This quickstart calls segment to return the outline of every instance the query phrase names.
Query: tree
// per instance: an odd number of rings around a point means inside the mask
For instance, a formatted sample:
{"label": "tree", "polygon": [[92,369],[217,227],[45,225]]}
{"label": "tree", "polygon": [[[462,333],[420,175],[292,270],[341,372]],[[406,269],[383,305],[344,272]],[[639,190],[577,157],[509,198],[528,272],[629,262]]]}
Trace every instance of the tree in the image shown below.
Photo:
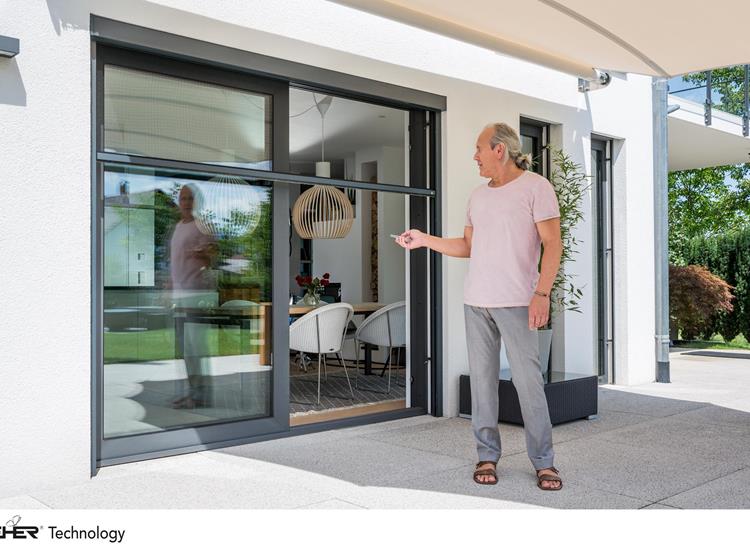
{"label": "tree", "polygon": [[[750,164],[742,164],[671,172],[668,179],[669,187],[669,262],[679,265],[685,264],[683,250],[689,240],[698,237],[710,237],[746,227],[750,221],[750,180],[744,179],[750,172]],[[732,188],[726,184],[727,177],[737,181],[736,187]]]}
{"label": "tree", "polygon": [[[708,237],[747,227],[750,223],[750,163],[745,163],[669,173],[669,262],[684,266],[686,262],[682,251],[689,240],[698,237]],[[731,113],[741,115],[744,108],[744,67],[740,65],[719,69],[712,71],[712,87],[717,93],[714,103],[715,108]],[[687,82],[701,86],[707,83],[707,72],[684,74],[683,79]],[[727,185],[728,179],[734,185]]]}
{"label": "tree", "polygon": [[697,335],[707,333],[707,328],[713,316],[720,312],[729,312],[733,310],[731,286],[718,276],[712,274],[706,267],[698,265],[678,266],[669,265],[670,303],[670,315],[682,333],[683,339],[689,340],[694,339]]}

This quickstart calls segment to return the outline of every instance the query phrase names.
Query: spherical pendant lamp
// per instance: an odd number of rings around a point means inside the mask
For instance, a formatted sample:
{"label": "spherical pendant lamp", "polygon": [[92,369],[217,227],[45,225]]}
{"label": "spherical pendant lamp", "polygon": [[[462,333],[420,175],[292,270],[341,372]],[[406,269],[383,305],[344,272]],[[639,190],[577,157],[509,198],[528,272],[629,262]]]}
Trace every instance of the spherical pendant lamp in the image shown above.
{"label": "spherical pendant lamp", "polygon": [[302,239],[334,239],[346,237],[352,226],[354,215],[353,207],[345,194],[335,187],[316,185],[302,194],[295,203],[292,214],[292,219],[295,229]]}

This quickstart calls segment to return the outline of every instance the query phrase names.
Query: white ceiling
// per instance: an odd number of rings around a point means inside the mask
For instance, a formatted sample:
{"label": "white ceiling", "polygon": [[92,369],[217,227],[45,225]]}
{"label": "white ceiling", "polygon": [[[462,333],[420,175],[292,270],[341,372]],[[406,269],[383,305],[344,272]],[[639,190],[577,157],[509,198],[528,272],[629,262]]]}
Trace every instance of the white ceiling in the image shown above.
{"label": "white ceiling", "polygon": [[670,96],[669,101],[670,105],[680,105],[680,109],[668,115],[668,140],[669,154],[668,169],[671,171],[750,162],[750,138],[742,137],[742,121],[740,117],[714,110],[711,126],[706,126],[704,122],[703,105],[691,101]]}
{"label": "white ceiling", "polygon": [[[373,146],[385,146],[404,147],[405,133],[408,122],[408,112],[400,110],[342,98],[335,96],[325,116],[325,160],[340,159],[352,155],[357,151]],[[292,160],[321,161],[321,116],[315,104],[315,99],[319,102],[327,95],[290,87],[289,109],[290,113],[290,155]]]}

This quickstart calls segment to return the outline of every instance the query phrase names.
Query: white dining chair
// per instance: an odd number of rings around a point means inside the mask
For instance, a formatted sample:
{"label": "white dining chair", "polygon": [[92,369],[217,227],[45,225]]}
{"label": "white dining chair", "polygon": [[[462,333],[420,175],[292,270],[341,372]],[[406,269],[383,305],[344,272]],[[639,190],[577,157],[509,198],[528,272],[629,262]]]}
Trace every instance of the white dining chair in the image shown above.
{"label": "white dining chair", "polygon": [[388,371],[388,389],[386,393],[390,393],[391,379],[391,351],[393,347],[402,347],[406,345],[406,301],[400,301],[388,305],[376,311],[362,322],[354,336],[356,358],[355,385],[358,389],[359,351],[360,343],[387,347],[386,364]]}
{"label": "white dining chair", "polygon": [[347,368],[340,355],[347,325],[353,314],[353,307],[347,303],[335,303],[318,307],[296,320],[290,327],[289,348],[301,352],[303,362],[305,353],[317,353],[318,359],[317,403],[320,405],[321,361],[325,361],[325,355],[329,353],[335,353],[344,367],[346,377],[353,399],[354,393],[348,375]]}

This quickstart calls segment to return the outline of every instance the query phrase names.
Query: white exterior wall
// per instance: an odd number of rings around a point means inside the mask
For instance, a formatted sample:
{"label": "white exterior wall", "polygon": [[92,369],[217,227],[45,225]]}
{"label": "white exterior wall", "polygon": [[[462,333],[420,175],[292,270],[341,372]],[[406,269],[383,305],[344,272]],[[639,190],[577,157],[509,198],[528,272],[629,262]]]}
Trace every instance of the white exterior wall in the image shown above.
{"label": "white exterior wall", "polygon": [[[21,38],[21,53],[13,60],[0,60],[0,197],[3,207],[0,228],[3,255],[2,284],[5,296],[0,328],[3,338],[3,378],[0,393],[4,446],[2,467],[7,474],[0,483],[0,496],[82,482],[89,478],[91,338],[90,310],[91,226],[90,13],[212,42],[444,95],[449,108],[443,117],[443,235],[462,235],[465,203],[472,188],[481,182],[472,158],[476,136],[486,122],[501,120],[517,126],[520,114],[562,125],[558,132],[564,148],[589,169],[589,136],[592,131],[626,140],[615,166],[616,383],[632,384],[654,380],[654,326],[651,109],[650,80],[643,77],[615,78],[609,88],[585,95],[578,93],[575,78],[320,0],[202,2],[198,0],[129,1],[57,0],[6,0],[0,4],[0,34]],[[444,257],[443,320],[444,415],[458,414],[458,375],[468,372],[463,323],[462,291],[467,261]],[[594,311],[589,297],[583,303],[585,314],[569,313],[565,319],[565,362],[593,370]],[[592,227],[586,222],[578,228],[584,244],[574,270],[580,277],[578,284],[593,287]]]}

